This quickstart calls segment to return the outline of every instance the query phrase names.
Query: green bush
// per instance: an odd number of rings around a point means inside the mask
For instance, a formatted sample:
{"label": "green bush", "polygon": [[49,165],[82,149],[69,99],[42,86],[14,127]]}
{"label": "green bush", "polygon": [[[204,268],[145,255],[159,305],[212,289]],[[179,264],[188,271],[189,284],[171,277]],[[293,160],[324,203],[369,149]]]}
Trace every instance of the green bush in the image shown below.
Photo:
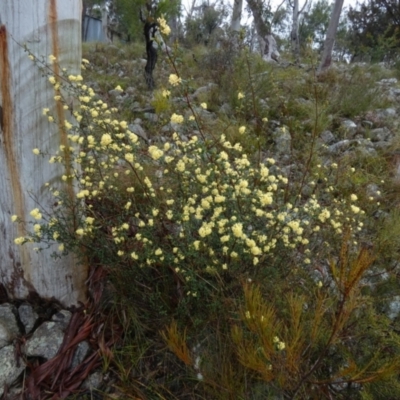
{"label": "green bush", "polygon": [[[290,398],[378,398],[381,382],[398,387],[399,338],[386,314],[389,298],[382,304],[377,304],[375,287],[365,291],[371,271],[381,272],[385,269],[365,240],[376,239],[381,248],[388,242],[395,255],[397,242],[386,238],[394,228],[387,223],[378,237],[371,216],[376,200],[355,191],[366,175],[352,166],[333,162],[322,164],[314,143],[320,131],[320,114],[307,105],[272,97],[287,90],[283,73],[261,65],[258,59],[244,54],[236,60],[238,79],[231,79],[229,95],[235,117],[213,125],[201,112],[209,105],[190,102],[191,81],[178,76],[178,65],[172,57],[168,60],[174,70],[164,88],[156,93],[153,103],[157,111],[184,130],[185,136],[174,132],[169,139],[145,143],[121,120],[119,111],[100,100],[80,76],[48,76],[50,82],[61,90],[58,100],[65,109],[71,107],[66,99],[72,97],[80,102],[73,112],[74,122],[60,121],[46,109],[43,116],[67,131],[68,142],[55,154],[49,154],[43,149],[33,149],[36,154],[65,166],[65,175],[48,185],[57,206],[49,210],[39,207],[31,212],[33,229],[27,237],[16,238],[16,243],[36,242],[39,251],[46,251],[46,244],[59,243],[57,257],[71,251],[94,266],[105,268],[116,290],[117,312],[126,323],[125,347],[114,355],[121,379],[135,393],[156,393],[159,398],[170,398],[170,394],[222,399],[285,397]],[[269,156],[269,144],[260,134],[269,126],[268,115],[262,107],[266,87],[271,89],[271,109],[278,103],[287,107],[281,115],[284,120],[293,111],[292,132],[304,117],[314,118],[312,143],[294,144],[301,151],[304,164],[296,175],[289,173],[279,159]],[[320,108],[327,107],[323,94],[330,86],[305,80],[311,87],[306,96]],[[148,377],[149,367],[143,359],[150,359],[157,366],[166,361],[171,372],[162,372],[163,384]],[[186,100],[186,113],[170,100],[178,95]],[[139,376],[134,382],[130,379],[129,364],[134,364]],[[180,361],[164,351],[166,345]],[[292,92],[301,91],[298,82]],[[224,132],[215,129],[228,124]],[[269,77],[280,77],[277,83]]]}

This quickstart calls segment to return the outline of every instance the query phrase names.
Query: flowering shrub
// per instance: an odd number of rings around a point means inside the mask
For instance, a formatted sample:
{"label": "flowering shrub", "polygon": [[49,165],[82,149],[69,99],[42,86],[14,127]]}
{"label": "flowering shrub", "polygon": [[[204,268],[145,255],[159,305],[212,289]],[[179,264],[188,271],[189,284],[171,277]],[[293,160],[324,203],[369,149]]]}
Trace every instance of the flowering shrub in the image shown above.
{"label": "flowering shrub", "polygon": [[[250,152],[242,143],[254,134],[251,126],[239,121],[234,128],[237,136],[204,129],[205,121],[188,100],[189,115],[168,105],[173,94],[183,92],[187,100],[186,83],[176,72],[169,75],[168,86],[155,94],[161,112],[172,110],[168,121],[186,129],[187,136],[175,132],[165,141],[143,142],[119,116],[119,110],[109,106],[79,77],[64,72],[59,78],[49,74],[48,79],[58,92],[54,99],[73,114],[73,121],[60,121],[46,108],[42,116],[68,132],[68,143],[52,155],[44,148],[33,148],[34,155],[67,166],[59,181],[47,185],[55,200],[53,210],[37,208],[31,211],[32,229],[28,236],[15,238],[15,243],[36,242],[38,251],[45,250],[45,244],[58,243],[58,256],[73,251],[95,265],[106,266],[111,276],[120,274],[128,285],[139,286],[137,297],[147,298],[165,324],[172,318],[178,318],[180,324],[194,327],[192,338],[198,342],[208,337],[204,332],[214,320],[222,321],[218,334],[233,356],[247,369],[242,379],[262,379],[271,383],[273,390],[267,393],[295,396],[306,386],[314,391],[318,381],[322,387],[337,382],[325,371],[332,370],[344,382],[360,383],[364,379],[378,379],[379,373],[367,375],[370,359],[351,340],[351,334],[361,335],[362,329],[352,329],[357,322],[352,316],[362,304],[361,279],[373,262],[373,256],[358,247],[366,233],[365,213],[355,192],[338,191],[338,164],[316,165],[314,171],[306,170],[299,185],[280,164],[280,160],[265,155],[262,148]],[[163,335],[169,347],[211,387],[216,387],[218,362],[210,353],[197,356],[186,347],[186,332],[181,339],[175,321]],[[335,347],[345,346],[362,367],[351,369],[344,368],[354,360],[341,355],[334,359]],[[69,95],[80,101],[72,108],[67,100]],[[239,102],[245,102],[246,95],[239,91],[235,96]],[[165,21],[159,21],[162,33],[169,33]],[[198,109],[207,110],[207,103],[200,102]],[[73,195],[65,188],[67,183],[74,188]],[[301,194],[306,185],[312,190],[307,194]],[[387,371],[388,364],[381,362],[382,371]],[[241,368],[234,361],[228,368]],[[12,221],[23,223],[16,215]],[[271,304],[264,304],[267,297]],[[353,263],[354,254],[359,255]]]}
{"label": "flowering shrub", "polygon": [[[103,238],[107,259],[130,268],[142,269],[147,267],[172,268],[184,285],[186,295],[196,296],[203,281],[222,274],[239,280],[243,275],[256,280],[273,267],[279,253],[279,264],[284,259],[288,266],[311,264],[312,250],[323,236],[340,239],[344,227],[356,231],[362,227],[362,211],[354,194],[349,199],[332,199],[336,209],[332,212],[313,195],[309,199],[286,201],[286,190],[291,184],[271,157],[259,162],[245,154],[240,143],[230,143],[223,134],[213,144],[195,135],[185,142],[176,132],[170,140],[162,145],[143,146],[136,134],[128,130],[128,123],[117,119],[115,109],[111,109],[101,100],[97,99],[93,90],[80,82],[81,78],[69,75],[66,82],[61,84],[62,89],[77,95],[80,101],[80,108],[74,112],[75,124],[65,121],[64,125],[68,132],[69,148],[50,156],[49,163],[65,163],[64,151],[68,151],[70,162],[77,166],[71,175],[62,175],[60,183],[49,187],[59,207],[50,218],[34,225],[34,230],[28,239],[39,242],[57,240],[64,251],[77,251],[82,244],[88,248],[95,248],[106,222],[109,235]],[[62,189],[62,182],[71,181],[76,191],[76,197],[71,204]],[[65,226],[64,207],[77,213],[74,226]],[[184,123],[184,116],[173,113],[170,121],[179,124]],[[99,213],[100,203],[114,204],[112,208]],[[59,123],[45,108],[44,115],[50,122]],[[37,209],[30,214],[37,220],[42,220],[42,213]],[[326,257],[332,250],[328,244],[319,256]],[[45,155],[42,149],[34,149],[34,154]],[[59,85],[51,75],[48,80],[55,85]],[[239,131],[243,135],[246,127],[241,125]],[[58,98],[61,103],[66,105],[64,98]],[[16,238],[17,243],[23,242],[23,238]],[[83,130],[79,123],[87,125]]]}

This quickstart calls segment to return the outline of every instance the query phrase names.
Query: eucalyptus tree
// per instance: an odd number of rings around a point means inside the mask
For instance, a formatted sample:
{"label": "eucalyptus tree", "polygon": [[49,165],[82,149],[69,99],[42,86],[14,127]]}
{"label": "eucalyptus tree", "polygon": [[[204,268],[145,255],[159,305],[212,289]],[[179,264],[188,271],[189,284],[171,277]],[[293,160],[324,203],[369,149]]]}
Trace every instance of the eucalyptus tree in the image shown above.
{"label": "eucalyptus tree", "polygon": [[276,41],[272,33],[271,26],[271,22],[266,20],[264,15],[267,10],[271,8],[268,3],[267,7],[262,0],[247,0],[248,7],[251,11],[254,20],[254,24],[256,29],[261,50],[262,57],[267,61],[278,61],[280,55],[278,51]]}
{"label": "eucalyptus tree", "polygon": [[240,26],[242,13],[243,5],[243,0],[233,0],[233,9],[230,27],[232,31],[237,32],[241,31],[240,30]]}
{"label": "eucalyptus tree", "polygon": [[324,44],[322,58],[318,70],[318,74],[324,71],[330,67],[332,60],[332,53],[339,24],[340,17],[343,6],[344,0],[335,0],[334,7],[333,7],[327,32]]}
{"label": "eucalyptus tree", "polygon": [[292,9],[292,26],[290,36],[292,52],[294,58],[296,63],[299,63],[300,59],[300,47],[299,24],[299,20],[300,16],[303,12],[307,5],[308,0],[306,0],[302,8],[300,10],[299,4],[299,0],[291,0],[293,1],[288,0],[289,4]]}

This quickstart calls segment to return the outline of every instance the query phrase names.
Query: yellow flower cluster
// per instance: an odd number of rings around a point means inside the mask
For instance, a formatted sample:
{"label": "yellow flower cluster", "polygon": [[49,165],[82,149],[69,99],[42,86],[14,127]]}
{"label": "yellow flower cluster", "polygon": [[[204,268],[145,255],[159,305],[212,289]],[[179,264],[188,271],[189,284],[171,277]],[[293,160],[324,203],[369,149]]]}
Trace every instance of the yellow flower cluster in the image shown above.
{"label": "yellow flower cluster", "polygon": [[166,19],[165,21],[164,17],[161,17],[157,19],[157,21],[159,25],[161,33],[167,36],[171,33],[171,29],[167,24]]}
{"label": "yellow flower cluster", "polygon": [[178,86],[182,81],[182,79],[175,74],[171,74],[169,77],[169,83],[173,86]]}

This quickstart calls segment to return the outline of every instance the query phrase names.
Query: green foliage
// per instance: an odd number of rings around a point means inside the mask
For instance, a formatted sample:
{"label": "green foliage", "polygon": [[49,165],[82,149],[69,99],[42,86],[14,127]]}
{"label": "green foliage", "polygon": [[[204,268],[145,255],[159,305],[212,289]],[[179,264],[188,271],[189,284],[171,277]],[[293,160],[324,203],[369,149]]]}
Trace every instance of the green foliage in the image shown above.
{"label": "green foliage", "polygon": [[217,7],[214,5],[211,6],[204,3],[193,15],[187,17],[185,23],[185,40],[187,44],[202,44],[207,45],[215,34],[220,26],[222,25],[223,20],[227,15],[226,9],[222,4]]}
{"label": "green foliage", "polygon": [[[113,0],[114,12],[116,17],[119,22],[119,29],[129,34],[131,38],[142,40],[143,32],[143,25],[140,19],[140,12],[146,10],[147,0]],[[180,0],[161,0],[156,2],[155,1],[155,6],[150,14],[145,11],[144,16],[145,18],[149,17],[155,20],[159,17],[163,16],[167,19],[172,16],[180,15]]]}
{"label": "green foliage", "polygon": [[[332,262],[330,271],[334,286],[322,289],[322,285],[311,291],[295,290],[303,294],[289,294],[273,293],[263,297],[259,288],[251,284],[245,286],[245,303],[241,313],[241,318],[245,329],[234,326],[232,333],[239,357],[241,363],[258,373],[263,380],[270,383],[272,393],[290,398],[300,398],[321,397],[324,390],[330,386],[341,386],[340,397],[352,396],[356,398],[358,390],[353,389],[359,384],[396,375],[400,360],[398,350],[390,356],[377,357],[376,345],[382,350],[388,347],[393,348],[398,346],[398,339],[393,337],[379,338],[372,327],[378,317],[380,325],[388,326],[388,321],[379,317],[368,302],[359,295],[362,275],[371,265],[373,260],[368,250],[362,249],[354,259],[350,258],[346,234],[338,262]],[[374,347],[374,352],[364,345],[367,343]],[[342,347],[343,353],[339,356],[337,349]],[[282,295],[282,301],[278,307],[278,300]]]}
{"label": "green foliage", "polygon": [[372,61],[384,61],[394,60],[397,58],[399,46],[399,32],[398,27],[399,15],[399,4],[398,0],[389,2],[381,0],[370,0],[362,4],[357,4],[356,8],[351,7],[348,13],[348,17],[350,22],[349,37],[350,49],[356,58],[362,58],[366,56]]}
{"label": "green foliage", "polygon": [[310,38],[320,51],[321,50],[324,42],[327,29],[329,22],[332,6],[327,0],[320,0],[314,3],[310,3],[309,10],[306,10],[303,18],[301,18],[299,26],[299,34],[300,42],[303,46]]}

